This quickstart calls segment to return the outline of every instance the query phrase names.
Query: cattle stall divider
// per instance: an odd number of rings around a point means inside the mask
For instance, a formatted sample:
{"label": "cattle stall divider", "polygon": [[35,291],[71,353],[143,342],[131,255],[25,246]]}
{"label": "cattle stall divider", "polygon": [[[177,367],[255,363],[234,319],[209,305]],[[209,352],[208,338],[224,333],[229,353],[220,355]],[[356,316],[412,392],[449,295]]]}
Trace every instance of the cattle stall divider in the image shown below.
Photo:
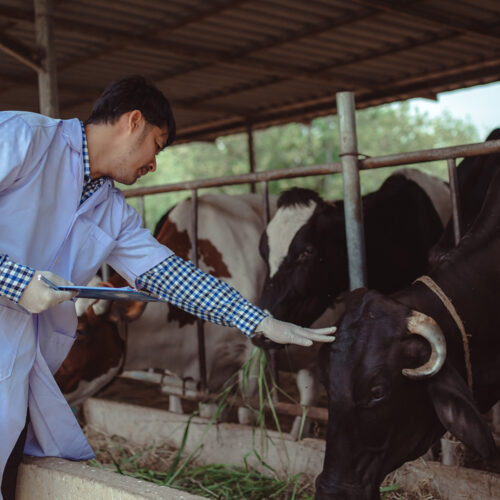
{"label": "cattle stall divider", "polygon": [[[348,245],[348,257],[350,288],[356,288],[366,283],[366,265],[364,245],[364,233],[359,171],[443,160],[447,160],[455,243],[459,241],[460,233],[459,195],[455,159],[500,152],[500,140],[387,155],[376,157],[365,157],[361,159],[357,149],[355,118],[355,106],[353,94],[349,92],[337,93],[337,104],[341,142],[341,162],[336,162],[307,166],[292,167],[284,170],[257,171],[244,174],[225,176],[180,182],[155,186],[128,189],[123,191],[125,198],[139,198],[139,212],[144,221],[145,215],[144,196],[181,191],[191,191],[193,202],[192,226],[194,239],[192,254],[193,263],[197,264],[198,213],[198,190],[208,188],[244,184],[255,185],[260,182],[262,194],[262,208],[265,222],[269,221],[270,216],[269,199],[269,182],[284,179],[343,173],[346,234]],[[180,397],[198,401],[208,401],[218,395],[206,393],[206,366],[203,321],[199,319],[197,323],[200,369],[200,390]],[[275,409],[278,413],[294,416],[303,414],[303,408],[300,404],[276,403]],[[322,421],[327,421],[327,410],[317,407],[307,407],[307,415]],[[163,376],[157,373],[144,373],[136,378],[161,383]],[[164,390],[168,394],[179,395],[178,391]],[[279,368],[275,365],[273,371],[277,374]]]}

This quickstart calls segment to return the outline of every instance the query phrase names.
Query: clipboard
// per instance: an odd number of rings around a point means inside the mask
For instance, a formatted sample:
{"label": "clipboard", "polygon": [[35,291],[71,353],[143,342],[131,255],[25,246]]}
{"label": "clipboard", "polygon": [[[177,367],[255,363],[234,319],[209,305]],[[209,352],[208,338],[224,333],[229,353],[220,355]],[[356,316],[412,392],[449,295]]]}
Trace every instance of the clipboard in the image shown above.
{"label": "clipboard", "polygon": [[139,291],[129,287],[114,288],[106,287],[69,286],[58,286],[43,275],[38,275],[37,278],[47,284],[51,289],[59,291],[74,291],[78,292],[75,298],[88,298],[97,299],[116,300],[114,299],[123,300],[160,302],[164,302],[162,300],[148,293]]}

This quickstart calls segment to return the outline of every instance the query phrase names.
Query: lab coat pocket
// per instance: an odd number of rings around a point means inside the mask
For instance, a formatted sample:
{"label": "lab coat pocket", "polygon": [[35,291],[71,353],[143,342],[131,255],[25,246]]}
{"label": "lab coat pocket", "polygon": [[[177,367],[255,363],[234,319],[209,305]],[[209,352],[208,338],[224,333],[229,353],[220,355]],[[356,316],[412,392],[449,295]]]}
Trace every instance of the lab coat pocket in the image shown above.
{"label": "lab coat pocket", "polygon": [[53,374],[57,371],[67,356],[76,338],[76,336],[69,335],[68,333],[58,331],[54,331],[50,336],[50,348],[44,354],[44,358],[50,370]]}
{"label": "lab coat pocket", "polygon": [[0,304],[0,382],[11,375],[21,339],[25,330],[29,325],[32,320],[32,315],[16,309]]}
{"label": "lab coat pocket", "polygon": [[88,221],[84,225],[82,233],[84,237],[78,250],[76,258],[74,262],[74,268],[72,274],[73,281],[76,283],[87,283],[96,273],[102,264],[104,263],[116,244],[116,241],[98,226]]}

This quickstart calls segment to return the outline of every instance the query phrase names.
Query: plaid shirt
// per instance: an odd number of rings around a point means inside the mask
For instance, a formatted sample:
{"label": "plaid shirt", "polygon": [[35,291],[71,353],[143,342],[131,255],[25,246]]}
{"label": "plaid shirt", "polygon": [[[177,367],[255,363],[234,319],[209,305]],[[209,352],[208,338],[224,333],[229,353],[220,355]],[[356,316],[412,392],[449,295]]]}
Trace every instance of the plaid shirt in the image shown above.
{"label": "plaid shirt", "polygon": [[266,313],[246,300],[235,290],[224,282],[202,271],[192,263],[182,259],[176,255],[172,255],[156,266],[139,277],[137,282],[161,298],[190,313],[211,322],[237,328],[247,335],[251,334],[255,328],[265,317]]}
{"label": "plaid shirt", "polygon": [[[137,280],[138,284],[144,287],[161,298],[203,319],[216,323],[237,328],[248,336],[266,315],[263,311],[244,299],[238,292],[222,281],[202,271],[191,263],[173,255],[142,275]],[[32,278],[35,270],[27,266],[19,264],[9,259],[8,255],[0,255],[0,294],[17,303],[24,290]],[[84,178],[81,204],[100,188],[106,179],[102,178],[91,180],[91,173],[85,129],[82,122],[82,153],[84,169]]]}

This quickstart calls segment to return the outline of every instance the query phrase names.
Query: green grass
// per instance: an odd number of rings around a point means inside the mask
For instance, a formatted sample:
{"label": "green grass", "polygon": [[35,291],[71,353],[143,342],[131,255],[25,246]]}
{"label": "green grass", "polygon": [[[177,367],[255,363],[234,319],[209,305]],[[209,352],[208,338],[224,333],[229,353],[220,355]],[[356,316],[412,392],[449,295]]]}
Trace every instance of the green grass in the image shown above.
{"label": "green grass", "polygon": [[[265,406],[269,408],[270,415],[267,422],[271,421],[279,432],[281,432],[279,420],[273,404],[273,391],[282,391],[277,388],[269,372],[266,356],[262,350],[255,348],[250,357],[241,370],[241,390],[238,381],[238,374],[233,375],[216,399],[217,410],[191,453],[185,454],[185,447],[192,419],[198,412],[192,414],[185,426],[182,440],[178,450],[166,446],[135,449],[122,438],[100,434],[100,442],[87,435],[97,453],[97,459],[91,460],[90,465],[111,470],[120,474],[161,485],[179,489],[196,495],[224,500],[258,500],[265,499],[288,500],[312,500],[314,496],[314,478],[301,473],[290,477],[281,477],[266,461],[268,443]],[[256,423],[253,435],[252,449],[247,450],[243,465],[237,466],[225,464],[203,465],[197,462],[207,432],[225,410],[232,405],[232,399],[249,388],[250,384],[256,384],[259,404],[259,408],[253,409]],[[391,481],[380,488],[381,498],[385,500],[395,500],[411,498],[432,498],[430,497],[408,496],[397,483]],[[248,464],[250,458],[260,465],[259,470]]]}

